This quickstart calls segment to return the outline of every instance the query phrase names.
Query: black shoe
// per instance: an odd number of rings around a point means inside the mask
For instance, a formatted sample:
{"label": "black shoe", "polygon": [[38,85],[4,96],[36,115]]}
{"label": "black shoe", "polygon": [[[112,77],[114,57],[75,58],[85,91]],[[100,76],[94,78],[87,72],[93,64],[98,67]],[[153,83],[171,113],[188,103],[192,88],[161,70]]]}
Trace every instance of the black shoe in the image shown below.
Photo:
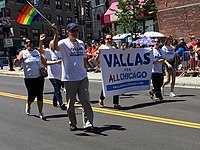
{"label": "black shoe", "polygon": [[70,131],[76,131],[77,129],[78,128],[74,125],[70,125]]}
{"label": "black shoe", "polygon": [[64,105],[66,104],[63,104],[60,106],[61,110],[66,110],[68,108]]}
{"label": "black shoe", "polygon": [[152,99],[154,98],[154,93],[151,89],[149,92],[151,100]]}
{"label": "black shoe", "polygon": [[55,107],[59,107],[58,106],[57,102],[53,102],[53,106]]}
{"label": "black shoe", "polygon": [[84,132],[90,132],[94,133],[95,132],[95,128],[92,126],[84,128]]}

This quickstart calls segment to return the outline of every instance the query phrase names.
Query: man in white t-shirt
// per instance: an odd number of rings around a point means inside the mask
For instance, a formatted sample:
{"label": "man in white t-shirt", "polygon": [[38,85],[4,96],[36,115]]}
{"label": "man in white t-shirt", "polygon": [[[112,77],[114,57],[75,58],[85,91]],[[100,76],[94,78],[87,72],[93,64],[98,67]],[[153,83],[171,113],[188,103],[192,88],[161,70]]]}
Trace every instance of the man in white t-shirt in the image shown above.
{"label": "man in white t-shirt", "polygon": [[68,38],[59,41],[58,43],[59,49],[62,54],[62,75],[61,80],[64,82],[66,90],[67,109],[68,117],[69,115],[69,120],[70,130],[72,131],[76,131],[77,129],[77,123],[74,104],[76,100],[76,94],[78,94],[78,96],[83,108],[83,114],[82,112],[83,117],[84,131],[87,132],[94,132],[93,121],[93,112],[90,103],[90,97],[88,87],[89,89],[89,83],[86,70],[84,61],[85,53],[85,47],[83,41],[77,39],[78,33],[78,25],[74,23],[69,23],[67,26],[67,32]]}

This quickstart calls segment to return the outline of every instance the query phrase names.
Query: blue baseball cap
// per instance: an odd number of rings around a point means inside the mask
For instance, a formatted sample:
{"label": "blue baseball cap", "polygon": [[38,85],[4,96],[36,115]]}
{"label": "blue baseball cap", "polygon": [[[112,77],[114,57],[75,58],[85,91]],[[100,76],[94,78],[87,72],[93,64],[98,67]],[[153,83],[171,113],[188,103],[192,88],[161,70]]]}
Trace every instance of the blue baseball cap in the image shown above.
{"label": "blue baseball cap", "polygon": [[78,25],[74,23],[70,23],[68,24],[67,25],[66,30],[68,31],[73,29],[74,28],[78,27]]}

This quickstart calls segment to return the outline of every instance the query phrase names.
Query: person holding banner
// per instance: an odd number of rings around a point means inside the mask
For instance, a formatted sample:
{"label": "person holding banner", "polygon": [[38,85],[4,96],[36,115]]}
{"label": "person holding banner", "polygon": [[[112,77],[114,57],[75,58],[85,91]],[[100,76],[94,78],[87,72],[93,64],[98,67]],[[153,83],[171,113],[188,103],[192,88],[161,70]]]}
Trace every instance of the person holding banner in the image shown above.
{"label": "person holding banner", "polygon": [[[101,49],[115,49],[114,45],[113,47],[112,44],[112,35],[110,34],[106,34],[105,37],[105,45],[103,44],[99,47],[99,51],[101,51]],[[120,109],[121,107],[121,105],[119,105],[119,95],[114,95],[113,98],[114,109]],[[104,103],[105,97],[103,93],[103,89],[100,94],[99,101],[99,103],[100,107],[104,107]]]}
{"label": "person holding banner", "polygon": [[161,100],[163,100],[163,97],[161,92],[161,88],[163,84],[164,78],[163,70],[162,66],[164,62],[165,62],[168,67],[171,68],[171,66],[165,59],[165,52],[161,49],[159,48],[160,44],[160,40],[156,38],[157,39],[154,39],[153,55],[154,57],[153,65],[152,70],[152,75],[151,80],[152,78],[153,89],[149,91],[150,97],[152,100],[154,97],[154,93],[156,98],[155,99],[156,101]]}
{"label": "person holding banner", "polygon": [[83,113],[82,111],[84,130],[86,132],[94,132],[95,128],[93,126],[93,112],[90,103],[89,85],[89,81],[87,75],[84,58],[85,58],[85,46],[82,40],[77,39],[79,29],[77,24],[73,23],[69,23],[66,28],[66,32],[68,37],[65,39],[60,40],[58,43],[59,49],[62,54],[62,77],[61,79],[64,83],[66,89],[67,111],[69,117],[69,121],[70,131],[76,131],[77,129],[77,123],[74,104],[75,104],[76,98],[77,93],[83,108]]}

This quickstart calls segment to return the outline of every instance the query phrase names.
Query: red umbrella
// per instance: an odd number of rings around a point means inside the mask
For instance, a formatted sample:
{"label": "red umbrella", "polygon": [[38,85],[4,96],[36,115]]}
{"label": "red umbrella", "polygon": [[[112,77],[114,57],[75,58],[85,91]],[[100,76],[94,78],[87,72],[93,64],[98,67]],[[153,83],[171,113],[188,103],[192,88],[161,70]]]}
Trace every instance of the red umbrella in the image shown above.
{"label": "red umbrella", "polygon": [[194,41],[190,41],[192,42],[187,43],[187,44],[188,49],[191,45],[192,47],[196,46],[196,43]]}

